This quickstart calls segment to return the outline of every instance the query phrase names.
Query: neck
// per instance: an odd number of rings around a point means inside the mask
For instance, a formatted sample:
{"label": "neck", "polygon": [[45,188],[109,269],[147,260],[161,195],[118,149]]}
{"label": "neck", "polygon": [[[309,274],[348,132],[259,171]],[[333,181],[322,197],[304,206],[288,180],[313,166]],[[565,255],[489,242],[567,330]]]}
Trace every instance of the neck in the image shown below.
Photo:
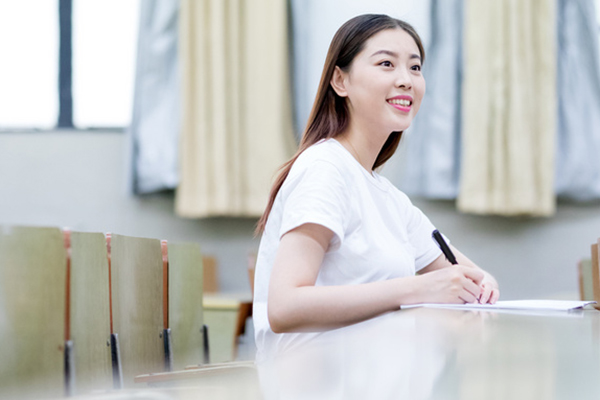
{"label": "neck", "polygon": [[382,135],[372,134],[372,132],[364,131],[351,127],[336,138],[370,174],[371,173],[376,160],[389,135]]}

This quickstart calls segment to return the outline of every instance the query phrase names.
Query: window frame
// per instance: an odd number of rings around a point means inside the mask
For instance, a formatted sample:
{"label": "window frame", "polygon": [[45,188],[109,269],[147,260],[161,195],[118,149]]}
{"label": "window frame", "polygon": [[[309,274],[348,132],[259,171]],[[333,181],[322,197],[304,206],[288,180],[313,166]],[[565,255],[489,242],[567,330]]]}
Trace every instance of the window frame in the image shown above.
{"label": "window frame", "polygon": [[123,133],[127,131],[130,125],[122,126],[95,126],[82,128],[74,125],[73,101],[73,0],[58,0],[59,35],[58,48],[58,79],[57,84],[58,108],[57,119],[55,125],[49,128],[45,128],[32,126],[12,127],[6,127],[0,126],[0,134],[21,133],[66,132]]}

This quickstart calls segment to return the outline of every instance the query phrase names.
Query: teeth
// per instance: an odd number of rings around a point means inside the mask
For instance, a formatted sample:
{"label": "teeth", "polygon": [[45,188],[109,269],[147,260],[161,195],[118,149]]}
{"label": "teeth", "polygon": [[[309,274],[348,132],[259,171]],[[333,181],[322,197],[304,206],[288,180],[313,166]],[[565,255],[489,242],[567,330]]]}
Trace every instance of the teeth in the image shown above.
{"label": "teeth", "polygon": [[410,101],[406,99],[392,99],[388,100],[388,103],[395,104],[406,107],[410,106],[412,104],[411,101]]}

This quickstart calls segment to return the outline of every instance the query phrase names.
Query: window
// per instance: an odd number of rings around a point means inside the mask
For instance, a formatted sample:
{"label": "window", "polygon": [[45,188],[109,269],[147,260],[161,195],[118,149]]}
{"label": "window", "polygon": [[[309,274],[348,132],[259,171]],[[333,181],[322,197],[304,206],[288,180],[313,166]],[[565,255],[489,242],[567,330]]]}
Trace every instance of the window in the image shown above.
{"label": "window", "polygon": [[48,129],[56,126],[58,111],[57,82],[58,68],[58,0],[22,0],[0,2],[0,53],[3,59],[0,65],[0,128],[37,128]]}
{"label": "window", "polygon": [[[62,126],[70,126],[82,129],[91,128],[124,127],[129,125],[132,107],[138,25],[139,0],[21,0],[0,2],[0,52],[4,61],[0,64],[0,130],[27,129],[52,129],[58,126],[59,114]],[[71,45],[72,54],[70,63],[60,59],[60,40],[67,40]],[[72,112],[68,112],[68,101],[60,101],[59,82],[62,86],[63,93],[70,92],[72,96]],[[65,18],[64,8],[70,11],[71,18]],[[65,82],[72,84],[71,89],[64,87]],[[63,19],[58,11],[63,6]],[[68,121],[65,125],[65,114]]]}
{"label": "window", "polygon": [[80,128],[115,126],[126,126],[130,123],[132,108],[138,28],[139,2],[131,0],[73,0],[73,97],[74,101],[73,116],[75,126]]}

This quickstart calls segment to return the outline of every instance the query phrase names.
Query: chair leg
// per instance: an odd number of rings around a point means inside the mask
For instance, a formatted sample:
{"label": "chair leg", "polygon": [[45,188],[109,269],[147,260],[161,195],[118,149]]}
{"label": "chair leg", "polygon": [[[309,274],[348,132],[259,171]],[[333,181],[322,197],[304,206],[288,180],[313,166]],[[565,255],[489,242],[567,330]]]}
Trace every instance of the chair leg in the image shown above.
{"label": "chair leg", "polygon": [[204,357],[204,361],[203,359],[204,364],[209,364],[210,362],[209,345],[208,326],[204,323],[202,330],[203,337]]}
{"label": "chair leg", "polygon": [[120,359],[120,354],[118,334],[111,334],[111,353],[112,361],[113,381],[113,385],[115,389],[123,389],[123,380],[122,365]]}
{"label": "chair leg", "polygon": [[172,371],[173,367],[173,362],[172,341],[171,330],[169,327],[168,329],[164,329],[163,334],[164,345],[165,355],[165,371]]}
{"label": "chair leg", "polygon": [[65,383],[65,396],[70,397],[74,395],[75,380],[74,357],[73,341],[67,340],[64,347],[65,351],[64,353]]}

